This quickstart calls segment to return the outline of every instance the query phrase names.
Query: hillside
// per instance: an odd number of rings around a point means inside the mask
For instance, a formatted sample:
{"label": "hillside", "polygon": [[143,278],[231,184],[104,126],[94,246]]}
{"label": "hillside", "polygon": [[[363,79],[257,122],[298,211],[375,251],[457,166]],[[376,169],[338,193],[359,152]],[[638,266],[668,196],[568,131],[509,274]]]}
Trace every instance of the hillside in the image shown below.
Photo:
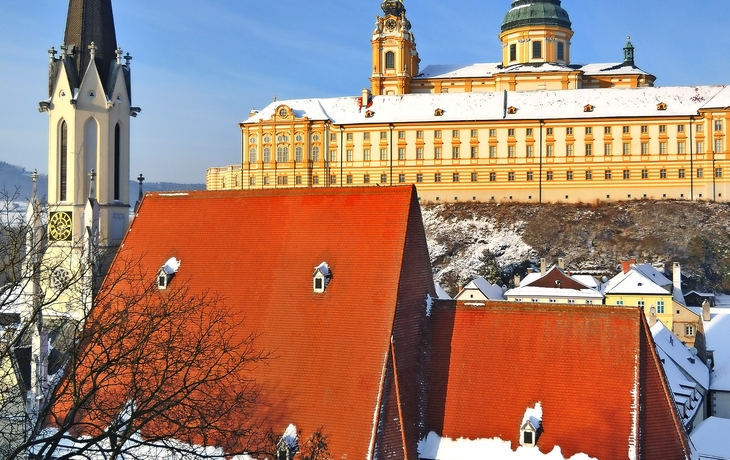
{"label": "hillside", "polygon": [[670,270],[673,262],[681,262],[685,291],[691,289],[730,292],[730,205],[722,203],[673,201],[631,201],[627,202],[603,202],[587,204],[517,204],[471,203],[428,204],[423,207],[424,220],[435,278],[450,293],[458,292],[458,288],[479,274],[501,270],[503,283],[511,281],[514,274],[524,275],[529,266],[539,266],[539,259],[544,256],[551,265],[560,257],[565,259],[567,268],[575,272],[589,272],[599,276],[615,274],[622,259],[636,258],[640,262],[648,262]]}

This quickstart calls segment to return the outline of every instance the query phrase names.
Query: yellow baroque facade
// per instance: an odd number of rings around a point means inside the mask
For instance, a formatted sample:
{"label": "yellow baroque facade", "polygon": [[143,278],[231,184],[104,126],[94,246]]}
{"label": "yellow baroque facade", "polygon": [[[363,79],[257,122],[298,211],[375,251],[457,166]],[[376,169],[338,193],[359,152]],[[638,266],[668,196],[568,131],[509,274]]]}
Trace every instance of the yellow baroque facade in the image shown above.
{"label": "yellow baroque facade", "polygon": [[514,0],[499,33],[503,51],[503,62],[462,66],[434,65],[421,70],[415,39],[403,5],[399,0],[384,1],[371,41],[373,65],[370,87],[357,96],[279,101],[251,114],[240,126],[242,139],[241,163],[207,170],[207,189],[298,187],[384,186],[414,182],[423,201],[512,201],[539,202],[650,199],[726,200],[729,194],[726,133],[730,117],[730,86],[654,87],[655,77],[634,66],[634,46],[627,42],[622,63],[578,65],[570,63],[571,22],[559,0]]}

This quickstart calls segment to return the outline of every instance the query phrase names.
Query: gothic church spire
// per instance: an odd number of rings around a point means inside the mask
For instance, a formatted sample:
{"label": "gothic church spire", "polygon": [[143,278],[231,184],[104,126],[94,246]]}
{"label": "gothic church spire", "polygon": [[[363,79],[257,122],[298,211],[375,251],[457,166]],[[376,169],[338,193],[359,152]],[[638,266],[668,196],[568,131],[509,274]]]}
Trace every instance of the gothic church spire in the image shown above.
{"label": "gothic church spire", "polygon": [[[64,38],[65,52],[67,56],[72,58],[73,77],[75,86],[79,86],[93,58],[96,63],[102,82],[107,87],[110,68],[117,58],[117,44],[111,0],[70,0]],[[72,70],[67,67],[67,71]]]}

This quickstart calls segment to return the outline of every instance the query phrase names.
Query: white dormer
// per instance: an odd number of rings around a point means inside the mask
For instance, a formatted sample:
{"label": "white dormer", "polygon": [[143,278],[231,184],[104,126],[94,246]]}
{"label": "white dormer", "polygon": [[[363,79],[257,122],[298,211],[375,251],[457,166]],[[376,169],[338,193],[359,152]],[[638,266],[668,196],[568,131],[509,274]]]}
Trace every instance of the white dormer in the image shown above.
{"label": "white dormer", "polygon": [[541,403],[537,402],[534,408],[528,408],[526,409],[520,429],[520,445],[524,447],[536,447],[537,440],[542,431],[542,410]]}
{"label": "white dormer", "polygon": [[181,264],[181,261],[172,256],[160,269],[157,274],[157,285],[158,289],[162,290],[166,290],[171,280],[178,271]]}
{"label": "white dormer", "polygon": [[326,262],[322,262],[319,266],[315,267],[313,275],[313,291],[316,293],[324,293],[330,280],[332,276],[331,271],[329,266]]}

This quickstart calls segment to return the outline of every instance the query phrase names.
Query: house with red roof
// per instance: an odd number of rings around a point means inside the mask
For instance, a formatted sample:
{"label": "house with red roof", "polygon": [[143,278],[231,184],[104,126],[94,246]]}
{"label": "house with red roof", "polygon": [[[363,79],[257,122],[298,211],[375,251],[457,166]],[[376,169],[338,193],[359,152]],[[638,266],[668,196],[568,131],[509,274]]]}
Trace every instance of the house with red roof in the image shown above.
{"label": "house with red roof", "polygon": [[[420,458],[435,460],[457,460],[474,458],[657,459],[691,459],[691,449],[686,432],[673,407],[673,400],[653,344],[651,333],[641,311],[636,308],[597,305],[582,306],[505,302],[493,302],[479,308],[461,304],[435,307],[432,314],[432,351],[427,408],[427,435],[419,444]],[[623,340],[616,340],[616,331],[621,331]]]}

